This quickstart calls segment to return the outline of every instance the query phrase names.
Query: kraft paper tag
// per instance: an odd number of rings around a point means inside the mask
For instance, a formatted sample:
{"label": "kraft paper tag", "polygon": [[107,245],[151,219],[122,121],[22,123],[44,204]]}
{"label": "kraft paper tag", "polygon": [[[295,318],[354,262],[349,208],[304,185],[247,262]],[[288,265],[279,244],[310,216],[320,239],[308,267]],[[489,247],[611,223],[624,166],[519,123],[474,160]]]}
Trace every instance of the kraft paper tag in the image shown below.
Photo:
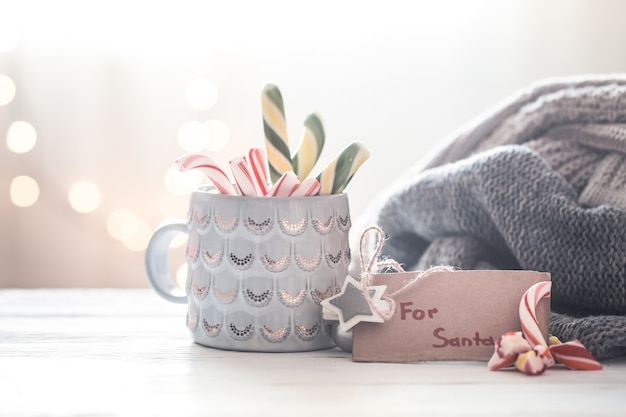
{"label": "kraft paper tag", "polygon": [[[494,351],[494,343],[506,332],[521,330],[519,315],[520,300],[528,288],[541,281],[550,281],[550,274],[532,271],[470,270],[464,271],[440,271],[422,276],[397,294],[391,297],[395,302],[395,311],[389,320],[382,323],[361,322],[353,328],[353,344],[352,357],[354,361],[379,362],[402,362],[444,360],[469,360],[488,361]],[[372,274],[370,285],[387,285],[387,294],[393,294],[415,278],[420,272],[401,272],[385,274]],[[540,300],[536,308],[538,322],[546,340],[548,335],[550,305],[548,298]]]}

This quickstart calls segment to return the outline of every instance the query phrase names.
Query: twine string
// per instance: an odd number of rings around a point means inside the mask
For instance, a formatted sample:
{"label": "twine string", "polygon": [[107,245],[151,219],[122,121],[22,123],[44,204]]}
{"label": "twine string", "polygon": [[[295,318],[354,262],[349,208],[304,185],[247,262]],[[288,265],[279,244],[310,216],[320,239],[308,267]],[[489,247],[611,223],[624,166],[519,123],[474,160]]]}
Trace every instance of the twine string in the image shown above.
{"label": "twine string", "polygon": [[[376,306],[369,293],[368,288],[372,283],[372,274],[374,269],[379,270],[382,268],[392,268],[401,273],[406,272],[402,266],[395,260],[389,259],[378,261],[378,257],[383,249],[385,234],[378,226],[370,226],[363,231],[360,238],[359,247],[359,251],[361,263],[361,273],[360,277],[362,289],[365,298],[371,309],[384,320],[387,321],[394,315],[396,307],[396,303],[393,297],[402,294],[412,287],[418,280],[434,273],[455,271],[452,267],[446,266],[436,266],[415,274],[417,275],[400,288],[394,292],[389,294],[386,293],[380,298],[389,304],[389,311],[384,313]],[[365,253],[366,249],[365,240],[366,237],[371,231],[376,232],[377,238],[376,245],[367,263]]]}

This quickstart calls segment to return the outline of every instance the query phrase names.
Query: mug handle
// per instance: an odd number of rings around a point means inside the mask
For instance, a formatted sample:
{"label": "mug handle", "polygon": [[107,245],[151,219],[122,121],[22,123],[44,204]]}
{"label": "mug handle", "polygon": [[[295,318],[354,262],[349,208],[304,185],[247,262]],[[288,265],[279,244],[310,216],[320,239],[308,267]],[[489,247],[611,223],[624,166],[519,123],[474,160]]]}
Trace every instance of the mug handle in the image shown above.
{"label": "mug handle", "polygon": [[187,303],[187,297],[182,289],[176,286],[168,270],[168,265],[167,258],[170,243],[174,237],[179,233],[183,233],[188,234],[187,224],[181,221],[177,221],[163,225],[156,230],[151,238],[147,247],[145,259],[148,278],[151,285],[158,295],[170,302],[177,303]]}

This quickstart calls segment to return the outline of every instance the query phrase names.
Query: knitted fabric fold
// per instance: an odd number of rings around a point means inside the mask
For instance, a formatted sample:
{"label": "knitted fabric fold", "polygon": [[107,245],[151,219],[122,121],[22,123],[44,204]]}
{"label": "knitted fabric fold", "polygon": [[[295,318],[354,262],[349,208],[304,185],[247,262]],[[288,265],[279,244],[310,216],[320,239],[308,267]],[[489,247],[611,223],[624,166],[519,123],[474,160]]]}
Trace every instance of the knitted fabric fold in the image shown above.
{"label": "knitted fabric fold", "polygon": [[486,114],[476,123],[455,135],[446,147],[424,164],[418,165],[381,197],[372,207],[373,220],[388,236],[382,255],[404,263],[407,269],[421,269],[444,264],[466,269],[524,269],[550,272],[553,279],[551,333],[565,341],[577,338],[600,360],[626,354],[626,77],[613,76],[556,80],[541,83],[519,93]]}

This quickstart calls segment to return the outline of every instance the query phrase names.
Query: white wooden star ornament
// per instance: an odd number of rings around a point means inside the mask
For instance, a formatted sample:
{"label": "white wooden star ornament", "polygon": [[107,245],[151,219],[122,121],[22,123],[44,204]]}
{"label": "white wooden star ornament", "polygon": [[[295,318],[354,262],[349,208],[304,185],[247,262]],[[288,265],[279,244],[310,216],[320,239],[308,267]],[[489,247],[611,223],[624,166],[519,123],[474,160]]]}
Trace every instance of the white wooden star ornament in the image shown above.
{"label": "white wooden star ornament", "polygon": [[[345,332],[349,330],[360,322],[368,322],[381,323],[385,320],[372,308],[363,291],[363,287],[362,283],[347,275],[343,285],[341,292],[322,301],[324,319],[329,320],[339,320],[339,329]],[[366,286],[368,293],[373,305],[381,312],[389,311],[389,305],[381,299],[387,287],[386,285],[380,285],[378,286]]]}

